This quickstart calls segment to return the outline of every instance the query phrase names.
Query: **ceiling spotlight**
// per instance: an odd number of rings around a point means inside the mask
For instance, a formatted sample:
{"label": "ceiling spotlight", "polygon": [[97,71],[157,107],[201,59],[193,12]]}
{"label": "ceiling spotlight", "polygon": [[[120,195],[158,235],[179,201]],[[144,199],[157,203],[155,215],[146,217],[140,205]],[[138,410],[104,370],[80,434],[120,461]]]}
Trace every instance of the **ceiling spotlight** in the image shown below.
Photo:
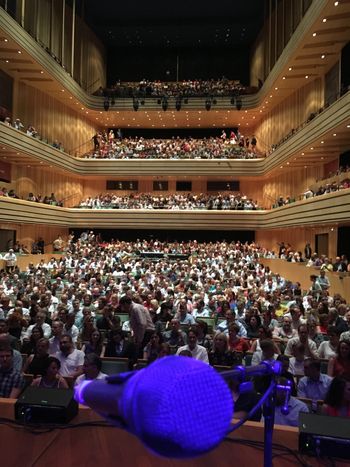
{"label": "ceiling spotlight", "polygon": [[324,54],[322,54],[321,57],[321,59],[324,59],[326,55]]}
{"label": "ceiling spotlight", "polygon": [[316,37],[317,33],[315,32],[311,35],[314,37]]}

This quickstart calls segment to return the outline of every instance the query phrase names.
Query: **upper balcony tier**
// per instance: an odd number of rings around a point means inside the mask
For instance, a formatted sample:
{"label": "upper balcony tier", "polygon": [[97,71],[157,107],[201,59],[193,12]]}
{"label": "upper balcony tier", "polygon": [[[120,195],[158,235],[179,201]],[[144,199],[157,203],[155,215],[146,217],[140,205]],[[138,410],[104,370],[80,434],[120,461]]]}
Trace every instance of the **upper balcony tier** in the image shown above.
{"label": "upper balcony tier", "polygon": [[52,206],[10,198],[0,197],[0,222],[19,224],[37,224],[67,228],[95,228],[142,229],[205,230],[254,230],[292,228],[304,226],[337,225],[342,225],[350,223],[350,190],[348,189],[296,202],[283,207],[267,211],[204,211],[200,210],[180,211],[136,209],[126,210],[100,210],[65,208]]}
{"label": "upper balcony tier", "polygon": [[52,146],[0,122],[0,159],[7,162],[34,166],[55,168],[77,176],[111,177],[136,176],[210,176],[215,177],[228,176],[247,176],[251,177],[268,175],[275,171],[286,170],[286,166],[290,168],[298,168],[313,165],[319,165],[335,159],[343,152],[349,149],[350,143],[350,91],[321,112],[312,120],[302,126],[273,152],[265,158],[255,159],[183,159],[179,160],[165,159],[125,159],[121,160],[93,159],[83,159],[72,156],[56,149]]}

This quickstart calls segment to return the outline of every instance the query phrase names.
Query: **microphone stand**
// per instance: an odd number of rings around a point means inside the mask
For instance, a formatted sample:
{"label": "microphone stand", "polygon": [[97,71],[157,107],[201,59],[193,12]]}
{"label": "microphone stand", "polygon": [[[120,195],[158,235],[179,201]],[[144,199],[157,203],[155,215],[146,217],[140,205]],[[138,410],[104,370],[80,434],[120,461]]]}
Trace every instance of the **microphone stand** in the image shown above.
{"label": "microphone stand", "polygon": [[247,416],[232,427],[231,432],[235,430],[245,423],[261,406],[263,406],[264,426],[264,467],[272,467],[272,449],[274,425],[276,402],[276,390],[285,392],[285,399],[281,410],[284,415],[289,413],[288,404],[292,387],[291,382],[287,381],[285,385],[277,383],[277,377],[281,372],[282,369],[281,362],[273,361],[263,361],[260,365],[247,367],[239,366],[233,369],[220,373],[224,379],[237,379],[241,382],[240,386],[245,387],[246,383],[242,382],[251,376],[271,376],[271,382],[269,387],[265,393],[253,409],[247,415]]}

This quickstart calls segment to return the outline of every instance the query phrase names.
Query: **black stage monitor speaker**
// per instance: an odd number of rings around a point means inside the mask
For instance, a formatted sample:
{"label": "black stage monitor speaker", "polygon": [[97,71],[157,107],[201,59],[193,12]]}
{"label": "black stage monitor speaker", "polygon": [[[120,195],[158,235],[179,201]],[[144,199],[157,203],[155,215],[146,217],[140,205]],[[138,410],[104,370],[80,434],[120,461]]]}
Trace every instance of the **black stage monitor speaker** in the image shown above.
{"label": "black stage monitor speaker", "polygon": [[32,423],[67,423],[78,414],[78,404],[74,399],[74,391],[71,389],[49,389],[37,387],[27,387],[20,396],[15,404],[15,419],[25,422]]}
{"label": "black stage monitor speaker", "polygon": [[337,458],[350,459],[350,422],[349,418],[336,417],[321,415],[304,413],[300,413],[299,424],[299,451],[304,454],[310,455],[314,455],[318,457],[333,457]]}

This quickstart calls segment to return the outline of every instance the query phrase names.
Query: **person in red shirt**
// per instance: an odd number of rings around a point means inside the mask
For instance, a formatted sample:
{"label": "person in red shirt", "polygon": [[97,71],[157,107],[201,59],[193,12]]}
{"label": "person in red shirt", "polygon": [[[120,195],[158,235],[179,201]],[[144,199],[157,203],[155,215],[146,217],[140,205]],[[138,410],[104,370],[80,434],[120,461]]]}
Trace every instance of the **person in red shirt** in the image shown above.
{"label": "person in red shirt", "polygon": [[228,344],[229,350],[232,350],[245,353],[249,350],[249,344],[247,340],[243,338],[238,336],[240,329],[238,325],[234,323],[233,323],[229,325],[229,340]]}

